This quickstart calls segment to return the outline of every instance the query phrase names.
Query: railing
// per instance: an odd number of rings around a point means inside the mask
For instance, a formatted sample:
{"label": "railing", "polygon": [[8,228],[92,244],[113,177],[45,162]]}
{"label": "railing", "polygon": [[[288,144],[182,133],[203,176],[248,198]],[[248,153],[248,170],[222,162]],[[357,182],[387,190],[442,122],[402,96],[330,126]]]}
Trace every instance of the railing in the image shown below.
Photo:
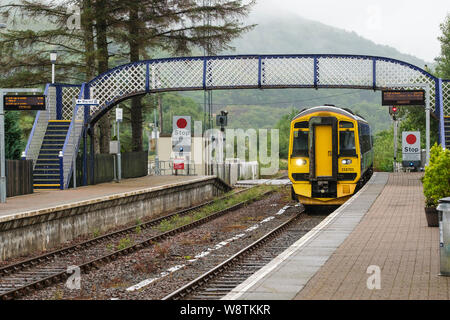
{"label": "railing", "polygon": [[47,110],[43,111],[38,111],[33,125],[32,130],[29,136],[26,148],[22,155],[22,160],[32,160],[34,166],[38,157],[49,121],[54,108],[52,103],[56,103],[56,92],[53,92],[54,88],[49,96],[50,86],[51,85],[47,84],[44,94],[46,97]]}
{"label": "railing", "polygon": [[[75,105],[73,114],[72,118],[66,137],[62,151],[60,154],[60,174],[63,174],[62,178],[60,175],[61,189],[67,189],[69,185],[70,180],[73,170],[73,164],[76,158],[78,151],[80,140],[82,134],[84,129],[85,113],[85,106],[79,105]],[[80,91],[79,95],[79,99],[82,99],[83,97],[85,85],[83,84]]]}
{"label": "railing", "polygon": [[159,168],[159,172],[157,172],[156,165],[155,161],[150,161],[149,163],[148,174],[151,175],[175,175],[173,174],[182,175],[196,175],[196,166],[194,162],[192,161],[188,163],[185,163],[185,169],[181,170],[175,170],[173,167],[173,160],[165,161],[161,161],[161,159],[158,163]]}

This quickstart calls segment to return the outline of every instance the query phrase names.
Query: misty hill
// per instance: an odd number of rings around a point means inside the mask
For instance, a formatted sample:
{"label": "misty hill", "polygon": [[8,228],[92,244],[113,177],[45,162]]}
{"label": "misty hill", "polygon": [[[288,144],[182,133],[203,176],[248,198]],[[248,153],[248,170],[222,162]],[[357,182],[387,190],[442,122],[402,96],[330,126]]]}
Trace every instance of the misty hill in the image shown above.
{"label": "misty hill", "polygon": [[303,18],[294,14],[286,13],[274,13],[271,15],[259,13],[255,13],[251,17],[248,23],[257,25],[253,30],[245,34],[239,39],[233,41],[232,46],[236,48],[227,52],[229,54],[275,54],[279,53],[288,54],[347,54],[370,55],[388,57],[402,60],[423,68],[426,63],[425,61],[411,55],[401,53],[396,49],[389,46],[377,44],[370,40],[364,38],[355,33],[323,24],[319,22]]}
{"label": "misty hill", "polygon": [[[289,13],[272,12],[271,14],[256,12],[251,14],[246,23],[251,24],[258,24],[255,28],[238,39],[234,40],[231,45],[236,49],[221,54],[350,54],[367,55],[388,57],[408,62],[423,68],[427,62],[411,55],[401,53],[397,49],[384,45],[380,45],[362,37],[355,33],[336,28]],[[214,92],[213,108],[214,112],[227,109],[230,113],[229,118],[230,127],[238,127],[245,128],[252,127],[259,128],[263,127],[268,128],[273,127],[280,117],[293,109],[300,110],[306,107],[328,104],[334,104],[341,107],[348,107],[366,117],[377,131],[387,129],[391,122],[386,108],[381,106],[381,98],[380,93],[367,90],[337,89],[284,89],[270,90],[240,90],[218,91]],[[203,101],[203,93],[197,92],[187,94],[201,105]]]}

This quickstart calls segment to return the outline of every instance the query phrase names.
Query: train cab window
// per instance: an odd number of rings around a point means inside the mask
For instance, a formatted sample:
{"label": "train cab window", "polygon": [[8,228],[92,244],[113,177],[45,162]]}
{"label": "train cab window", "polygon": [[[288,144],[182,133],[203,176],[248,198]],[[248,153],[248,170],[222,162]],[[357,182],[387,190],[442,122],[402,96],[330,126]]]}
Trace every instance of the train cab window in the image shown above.
{"label": "train cab window", "polygon": [[293,148],[292,155],[293,157],[300,156],[308,156],[308,131],[294,131]]}
{"label": "train cab window", "polygon": [[339,138],[340,144],[339,142],[340,150],[340,155],[343,156],[355,156],[356,154],[355,138],[354,131],[340,131],[339,134]]}

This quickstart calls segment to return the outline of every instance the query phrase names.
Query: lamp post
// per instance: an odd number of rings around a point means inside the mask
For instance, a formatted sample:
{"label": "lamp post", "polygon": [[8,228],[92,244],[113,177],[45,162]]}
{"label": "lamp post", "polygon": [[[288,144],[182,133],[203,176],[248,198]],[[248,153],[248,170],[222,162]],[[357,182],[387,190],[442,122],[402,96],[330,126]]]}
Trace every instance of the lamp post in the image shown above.
{"label": "lamp post", "polygon": [[56,83],[55,82],[55,65],[57,58],[57,53],[56,51],[52,51],[50,54],[50,60],[52,64],[52,84]]}

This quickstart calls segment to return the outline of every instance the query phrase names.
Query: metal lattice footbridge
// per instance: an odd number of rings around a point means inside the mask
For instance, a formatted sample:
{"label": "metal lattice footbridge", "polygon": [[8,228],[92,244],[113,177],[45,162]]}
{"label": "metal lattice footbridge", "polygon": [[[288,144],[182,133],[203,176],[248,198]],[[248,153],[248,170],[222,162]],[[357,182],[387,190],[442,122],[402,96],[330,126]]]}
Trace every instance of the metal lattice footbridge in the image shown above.
{"label": "metal lattice footbridge", "polygon": [[[77,154],[80,142],[86,135],[87,128],[95,123],[108,111],[120,102],[134,96],[159,92],[178,91],[233,89],[328,88],[347,88],[377,90],[388,89],[427,89],[427,108],[439,121],[439,141],[443,146],[450,145],[450,80],[443,80],[435,77],[421,68],[408,63],[390,58],[354,55],[259,55],[169,58],[142,61],[119,66],[81,85],[49,84],[46,88],[48,110],[38,112],[25,152],[25,158],[41,164],[40,169],[47,168],[48,177],[41,173],[40,188],[67,188],[71,177],[73,157]],[[82,99],[98,99],[99,106],[88,106],[74,105],[73,98]],[[62,126],[56,127],[58,120]],[[64,122],[69,126],[63,129]]]}

